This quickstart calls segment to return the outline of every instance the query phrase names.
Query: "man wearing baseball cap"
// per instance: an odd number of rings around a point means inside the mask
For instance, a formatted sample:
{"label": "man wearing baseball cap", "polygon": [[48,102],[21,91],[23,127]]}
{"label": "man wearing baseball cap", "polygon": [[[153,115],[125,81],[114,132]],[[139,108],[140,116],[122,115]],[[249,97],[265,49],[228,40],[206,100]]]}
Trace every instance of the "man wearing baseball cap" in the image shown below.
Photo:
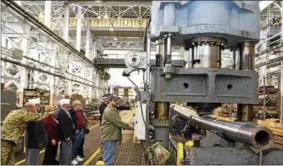
{"label": "man wearing baseball cap", "polygon": [[133,125],[125,123],[121,121],[121,117],[119,116],[119,112],[116,108],[118,107],[118,102],[119,98],[111,94],[108,98],[109,103],[105,110],[102,118],[101,133],[101,138],[103,146],[103,159],[105,163],[105,165],[113,165],[114,163],[115,157],[115,153],[117,144],[121,143],[122,135],[122,129],[134,130],[132,129],[134,129]]}

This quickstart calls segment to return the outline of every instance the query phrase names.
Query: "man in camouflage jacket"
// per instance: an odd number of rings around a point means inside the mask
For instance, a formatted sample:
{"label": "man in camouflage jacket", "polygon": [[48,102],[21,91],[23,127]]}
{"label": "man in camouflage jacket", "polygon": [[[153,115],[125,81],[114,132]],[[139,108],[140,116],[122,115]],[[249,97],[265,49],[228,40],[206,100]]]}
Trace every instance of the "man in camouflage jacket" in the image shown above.
{"label": "man in camouflage jacket", "polygon": [[36,114],[34,111],[34,107],[35,103],[29,102],[28,101],[23,109],[14,110],[9,113],[5,119],[2,126],[1,131],[1,165],[14,165],[15,160],[14,157],[14,151],[15,147],[19,142],[22,135],[26,130],[28,121],[29,122],[36,121],[40,121],[44,119],[55,112],[46,112],[42,114]]}

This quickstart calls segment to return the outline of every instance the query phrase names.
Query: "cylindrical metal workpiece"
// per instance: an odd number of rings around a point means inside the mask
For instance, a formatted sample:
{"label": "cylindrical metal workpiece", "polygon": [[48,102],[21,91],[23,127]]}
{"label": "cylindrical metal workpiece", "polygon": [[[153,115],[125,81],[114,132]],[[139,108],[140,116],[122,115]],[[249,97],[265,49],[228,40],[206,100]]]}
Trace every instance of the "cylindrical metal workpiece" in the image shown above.
{"label": "cylindrical metal workpiece", "polygon": [[183,118],[188,120],[190,126],[196,126],[199,128],[207,130],[212,130],[221,133],[224,137],[256,147],[260,145],[263,149],[270,146],[273,140],[272,134],[269,129],[252,125],[245,123],[226,121],[221,120],[207,116],[199,117],[201,116],[196,116],[193,110],[184,107],[172,105],[171,107],[171,111],[172,111]]}

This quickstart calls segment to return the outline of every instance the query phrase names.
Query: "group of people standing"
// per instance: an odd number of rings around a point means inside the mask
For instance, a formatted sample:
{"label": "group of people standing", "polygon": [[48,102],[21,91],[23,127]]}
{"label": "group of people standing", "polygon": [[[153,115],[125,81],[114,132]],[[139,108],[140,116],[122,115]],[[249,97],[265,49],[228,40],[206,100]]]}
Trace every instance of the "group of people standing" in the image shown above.
{"label": "group of people standing", "polygon": [[[45,165],[76,165],[83,160],[84,155],[83,152],[84,137],[89,131],[87,124],[87,120],[83,113],[83,104],[78,100],[73,101],[71,108],[69,99],[63,99],[56,102],[56,111],[53,110],[51,106],[46,107],[45,111],[41,114],[40,99],[32,99],[28,101],[23,109],[11,111],[5,119],[2,126],[1,149],[1,165],[14,164],[14,150],[16,146],[20,141],[21,135],[26,131],[25,137],[26,155],[26,165],[38,165],[40,150],[45,149],[44,159],[42,164]],[[57,151],[59,144],[60,141],[60,154],[59,161],[56,160],[57,156]]]}

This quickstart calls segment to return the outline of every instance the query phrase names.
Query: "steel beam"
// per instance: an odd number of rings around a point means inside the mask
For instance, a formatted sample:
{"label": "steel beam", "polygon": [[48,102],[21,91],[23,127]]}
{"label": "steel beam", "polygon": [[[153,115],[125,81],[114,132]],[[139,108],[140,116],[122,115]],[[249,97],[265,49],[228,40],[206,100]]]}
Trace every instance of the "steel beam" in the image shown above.
{"label": "steel beam", "polygon": [[283,59],[282,55],[281,57],[280,55],[279,57],[268,60],[263,62],[256,65],[255,64],[255,68],[257,68],[271,64],[275,63],[279,61],[282,61]]}
{"label": "steel beam", "polygon": [[25,64],[22,64],[22,63],[11,60],[4,58],[1,57],[1,60],[6,62],[14,64],[20,66],[33,70],[34,70],[44,73],[55,76],[56,77],[62,78],[63,79],[72,81],[78,83],[88,86],[90,86],[96,89],[100,89],[103,90],[103,89],[96,86],[95,86],[88,84],[82,82],[74,79],[71,79],[62,75],[53,73],[46,71],[45,71],[41,69],[36,68]]}
{"label": "steel beam", "polygon": [[[95,64],[98,65],[103,66],[105,68],[123,68],[127,67],[125,65],[124,59],[106,59],[96,58],[95,60]],[[183,67],[185,65],[185,61],[181,60],[172,60],[172,65],[175,66]],[[155,66],[155,64],[156,64],[154,59],[151,59],[150,62],[151,66]]]}
{"label": "steel beam", "polygon": [[53,39],[64,46],[65,47],[78,56],[83,60],[88,63],[88,64],[93,65],[93,62],[86,58],[83,54],[78,51],[72,46],[62,38],[52,31],[47,27],[30,14],[23,9],[23,8],[13,1],[3,0],[0,1],[5,4],[8,8],[10,8],[18,14],[24,18],[36,27],[37,27],[48,35]]}

